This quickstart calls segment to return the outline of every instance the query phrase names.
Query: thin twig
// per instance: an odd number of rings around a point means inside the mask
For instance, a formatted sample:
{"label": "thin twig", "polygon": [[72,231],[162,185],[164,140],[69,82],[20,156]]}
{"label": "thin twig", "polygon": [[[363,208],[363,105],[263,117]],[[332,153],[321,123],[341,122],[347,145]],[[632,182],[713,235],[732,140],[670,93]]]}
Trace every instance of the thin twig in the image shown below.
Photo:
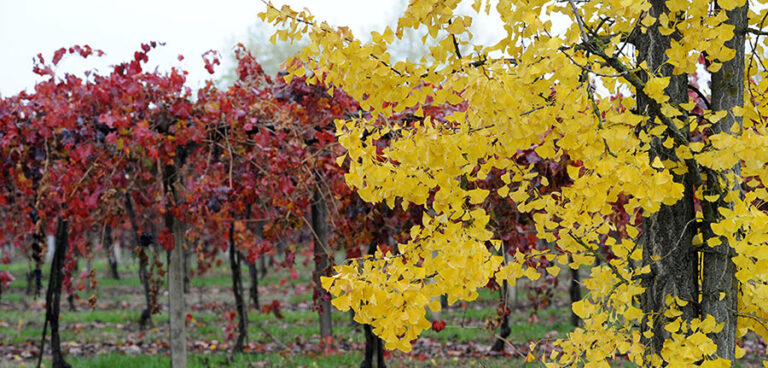
{"label": "thin twig", "polygon": [[569,2],[581,32],[582,40],[586,44],[589,40],[589,38],[585,29],[584,22],[583,20],[579,14],[575,4],[573,0],[568,0]]}
{"label": "thin twig", "polygon": [[319,236],[315,231],[311,223],[306,217],[307,216],[301,216],[304,221],[309,227],[313,235],[315,245],[319,242],[321,246],[328,257],[332,257],[332,254],[328,246],[321,241],[320,240]]}
{"label": "thin twig", "polygon": [[622,54],[623,50],[629,42],[635,32],[639,27],[638,27],[641,21],[643,20],[647,13],[646,11],[643,11],[640,15],[636,21],[634,26],[630,32],[627,36],[625,41],[621,46],[614,54],[615,55],[611,56],[615,58]]}
{"label": "thin twig", "polygon": [[[333,33],[331,30],[317,26],[315,23],[303,19],[288,15],[285,16],[295,21],[312,27],[318,29],[323,32],[328,33]],[[368,55],[392,71],[399,76],[404,76],[404,73],[398,70],[377,56],[373,54]],[[265,0],[261,0],[266,6],[275,10],[281,11]],[[344,36],[344,41],[349,42],[355,41]]]}
{"label": "thin twig", "polygon": [[698,88],[691,84],[688,84],[688,88],[697,94],[704,102],[708,110],[711,110],[711,105],[709,101],[706,97]]}
{"label": "thin twig", "polygon": [[[586,49],[598,56],[622,75],[624,79],[632,85],[638,91],[643,91],[645,84],[635,72],[631,70],[615,57],[610,57],[600,48],[590,43],[590,39],[586,36],[586,32],[583,27],[583,21],[577,10],[573,0],[568,0],[574,13],[574,15],[581,29],[582,35],[585,39],[583,41]],[[663,114],[661,110],[661,105],[656,101],[650,98],[649,106],[653,111],[654,115],[656,115],[668,129],[677,143],[682,145],[687,146],[689,142],[689,138],[680,131],[670,117]]]}
{"label": "thin twig", "polygon": [[36,367],[39,368],[41,367],[41,365],[43,357],[45,342],[46,332],[47,334],[48,321],[47,312],[46,314],[42,337],[40,345],[40,349],[39,353],[38,360]]}
{"label": "thin twig", "polygon": [[749,27],[745,28],[747,29],[742,30],[742,32],[756,34],[754,35],[763,36],[768,36],[768,32],[760,30],[755,28]]}
{"label": "thin twig", "polygon": [[593,255],[598,257],[602,262],[608,265],[611,270],[619,279],[625,283],[629,284],[630,282],[625,278],[623,276],[616,267],[616,266],[611,263],[600,253],[596,250],[589,247],[581,238],[577,236],[569,229],[568,235],[579,244],[587,250]]}
{"label": "thin twig", "polygon": [[[759,41],[760,35],[756,35],[754,43],[750,45],[752,49],[752,53],[749,64],[747,74],[747,78],[749,79],[749,75],[751,75],[751,70],[753,63],[753,59],[756,58],[765,71],[767,70],[762,60],[756,51],[757,46]],[[754,93],[752,84],[750,79],[748,82],[748,90],[750,94],[752,103],[756,101]],[[766,20],[768,13],[766,13],[761,20],[760,24],[760,28],[762,29]],[[761,123],[764,123],[762,114],[758,114]]]}
{"label": "thin twig", "polygon": [[[461,60],[462,58],[461,52],[460,51],[458,42],[455,36],[455,34],[451,34],[453,46],[458,59]],[[448,22],[449,25],[451,25],[453,20],[449,19]]]}
{"label": "thin twig", "polygon": [[629,71],[624,71],[618,74],[605,74],[596,72],[590,68],[584,65],[582,65],[576,62],[573,58],[571,58],[573,57],[563,50],[560,51],[565,55],[571,60],[573,64],[579,67],[583,70],[585,71],[601,77],[616,78],[621,77],[627,74],[628,72]]}
{"label": "thin twig", "polygon": [[765,321],[763,319],[753,315],[752,314],[742,313],[732,309],[729,309],[730,311],[740,317],[748,318],[753,320],[760,324],[767,332],[768,330],[768,326],[766,326]]}

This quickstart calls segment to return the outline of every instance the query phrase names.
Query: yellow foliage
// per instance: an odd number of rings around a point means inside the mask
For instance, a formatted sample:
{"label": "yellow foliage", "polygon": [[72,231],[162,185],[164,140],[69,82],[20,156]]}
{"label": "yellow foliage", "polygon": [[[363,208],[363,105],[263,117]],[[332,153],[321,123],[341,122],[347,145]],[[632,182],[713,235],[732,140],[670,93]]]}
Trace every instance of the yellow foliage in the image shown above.
{"label": "yellow foliage", "polygon": [[[759,206],[768,200],[768,118],[768,104],[761,92],[768,89],[768,80],[762,67],[749,60],[752,94],[731,114],[744,117],[743,124],[722,132],[712,128],[730,112],[706,110],[700,118],[686,114],[696,106],[691,100],[673,104],[667,92],[671,80],[628,51],[623,37],[657,28],[664,35],[676,34],[663,54],[676,75],[695,72],[702,50],[710,56],[709,71],[716,71],[737,53],[724,44],[738,31],[727,23],[727,11],[743,5],[746,0],[717,0],[720,9],[712,11],[708,0],[666,1],[670,14],[649,15],[650,2],[625,0],[496,2],[497,15],[505,27],[490,45],[475,44],[469,31],[473,16],[457,14],[460,0],[412,0],[393,31],[389,26],[366,42],[354,38],[347,28],[335,28],[315,20],[309,12],[269,6],[259,17],[279,27],[275,37],[293,40],[305,35],[313,42],[296,57],[301,63],[286,63],[288,80],[294,75],[312,75],[325,84],[344,91],[358,101],[367,114],[336,122],[339,143],[346,149],[350,164],[346,180],[366,201],[425,205],[434,191],[430,214],[411,230],[409,241],[399,246],[400,256],[380,255],[336,268],[334,277],[321,279],[323,286],[334,296],[333,305],[342,310],[352,308],[359,323],[370,323],[389,349],[411,350],[410,342],[431,325],[425,318],[425,309],[439,310],[438,296],[447,295],[450,303],[477,298],[477,290],[493,277],[515,284],[520,277],[539,278],[540,272],[525,265],[526,256],[519,253],[506,263],[493,252],[499,236],[488,229],[489,214],[480,206],[493,190],[535,219],[538,238],[558,243],[549,259],[558,259],[546,271],[555,276],[562,267],[589,268],[590,275],[583,280],[589,296],[571,307],[585,323],[556,344],[560,350],[544,358],[545,366],[604,366],[618,354],[625,354],[639,366],[724,367],[731,363],[718,357],[710,335],[723,327],[710,316],[685,320],[680,308],[691,302],[670,296],[659,326],[667,333],[662,351],[645,357],[642,339],[654,335],[644,324],[651,319],[639,308],[640,282],[663,256],[652,254],[644,259],[641,226],[633,221],[625,227],[628,238],[606,243],[617,257],[594,267],[601,236],[616,232],[606,221],[619,195],[628,198],[623,208],[633,219],[638,213],[647,216],[682,199],[687,184],[699,186],[694,189],[701,202],[719,206],[718,219],[707,223],[716,237],[697,240],[711,247],[726,243],[733,251],[739,284],[738,309],[743,316],[738,319],[740,334],[750,330],[768,338],[762,320],[768,319],[768,216]],[[572,184],[542,195],[537,188],[551,184],[531,167],[521,167],[510,157],[524,149],[534,149],[541,158],[567,158],[580,164],[566,167]],[[391,63],[390,46],[407,29],[422,30],[424,38],[435,41],[428,58]],[[385,134],[379,121],[407,108],[413,108],[420,120],[409,127],[400,127],[380,158],[371,137]],[[631,95],[641,91],[654,100],[661,115],[652,120],[634,111],[636,104]],[[503,185],[490,191],[465,185],[482,180],[492,169],[501,169]],[[703,181],[722,189],[717,193],[703,192],[700,184],[682,183],[679,178],[694,165]],[[467,108],[441,119],[429,116],[428,104],[463,104]],[[606,35],[584,50],[582,27]],[[589,78],[598,78],[615,99],[597,97]],[[476,14],[489,13],[490,1],[468,1]],[[562,33],[552,33],[552,18],[569,18]],[[472,44],[475,52],[459,56],[455,51],[454,39],[460,44]],[[649,154],[652,143],[675,153],[666,158]],[[749,27],[757,27],[766,10],[750,14]],[[739,185],[749,181],[749,192]]]}

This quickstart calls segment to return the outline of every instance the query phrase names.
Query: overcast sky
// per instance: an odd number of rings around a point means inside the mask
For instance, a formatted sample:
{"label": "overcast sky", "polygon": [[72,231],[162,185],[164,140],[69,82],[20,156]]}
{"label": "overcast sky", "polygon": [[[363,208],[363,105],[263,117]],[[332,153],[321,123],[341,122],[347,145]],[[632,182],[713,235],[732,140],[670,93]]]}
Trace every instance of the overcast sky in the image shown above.
{"label": "overcast sky", "polygon": [[[129,60],[142,42],[161,41],[167,45],[149,52],[150,68],[160,65],[162,71],[174,66],[180,66],[189,72],[188,85],[194,88],[201,86],[204,80],[210,77],[204,69],[200,55],[211,48],[229,53],[233,42],[244,41],[247,29],[259,21],[257,15],[265,6],[260,0],[220,0],[215,2],[208,0],[134,0],[124,1],[100,0],[0,0],[0,95],[9,96],[25,89],[31,93],[35,82],[41,79],[32,72],[32,58],[41,52],[48,63],[57,48],[88,44],[107,53],[101,58],[90,58],[85,61],[78,57],[68,55],[59,65],[57,73],[69,72],[80,73],[84,70],[97,68],[101,73],[108,74],[110,65]],[[320,20],[325,20],[335,25],[348,25],[358,35],[382,28],[386,22],[392,22],[401,11],[405,3],[399,0],[287,0],[273,2],[277,4],[287,3],[296,9],[307,7]],[[176,59],[182,53],[186,58],[181,63]]]}

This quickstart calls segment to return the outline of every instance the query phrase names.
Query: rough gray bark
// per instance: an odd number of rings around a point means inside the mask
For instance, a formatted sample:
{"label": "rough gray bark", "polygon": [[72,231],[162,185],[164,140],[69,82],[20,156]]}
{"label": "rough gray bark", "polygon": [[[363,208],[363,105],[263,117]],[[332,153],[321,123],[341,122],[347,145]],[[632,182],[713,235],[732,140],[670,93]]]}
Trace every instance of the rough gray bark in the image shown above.
{"label": "rough gray bark", "polygon": [[[735,274],[736,268],[731,258],[733,250],[724,238],[722,243],[704,253],[703,258],[702,299],[701,307],[702,317],[712,315],[718,323],[724,323],[724,327],[720,332],[709,335],[717,347],[717,354],[722,358],[734,361],[735,357],[737,296],[738,286]],[[724,62],[720,70],[712,74],[711,85],[712,94],[711,109],[717,111],[728,111],[727,115],[713,126],[713,133],[731,132],[731,128],[738,131],[742,124],[742,117],[735,116],[733,112],[734,107],[744,107],[744,86],[745,33],[736,31],[733,38],[726,42],[726,46],[736,51],[735,55],[731,60]],[[739,183],[728,183],[724,178],[724,173],[708,172],[705,194],[720,194],[736,188]],[[719,216],[716,207],[733,207],[733,203],[725,203],[722,198],[713,205],[702,200],[702,207],[706,223],[703,229],[704,241],[715,236],[709,227],[709,221],[716,221]],[[736,30],[747,28],[748,1],[744,6],[727,12],[728,18],[726,23],[734,25]],[[738,164],[730,170],[739,176],[740,168]],[[719,176],[727,187],[723,188],[715,180]],[[721,293],[726,296],[720,300]]]}
{"label": "rough gray bark", "polygon": [[313,277],[315,284],[315,300],[319,315],[320,324],[321,338],[332,337],[332,328],[330,294],[321,287],[321,276],[330,276],[330,269],[331,263],[330,256],[326,251],[328,249],[328,235],[327,208],[318,189],[315,189],[311,205],[312,221],[312,230],[314,234],[314,248],[315,270]]}
{"label": "rough gray bark", "polygon": [[243,296],[243,291],[241,269],[240,254],[235,247],[234,232],[235,225],[232,221],[229,231],[229,257],[232,274],[233,294],[234,292],[236,309],[238,317],[238,335],[233,348],[233,353],[242,353],[247,337],[247,313]]}
{"label": "rough gray bark", "polygon": [[[683,197],[676,203],[670,206],[662,204],[659,211],[645,218],[643,222],[643,263],[651,265],[651,273],[642,281],[645,291],[641,297],[641,307],[645,316],[641,329],[645,332],[649,325],[653,335],[649,338],[642,337],[646,348],[645,355],[647,363],[653,355],[660,355],[664,341],[670,334],[663,328],[668,321],[664,314],[667,307],[665,300],[668,295],[692,302],[680,308],[683,320],[690,320],[699,315],[695,304],[698,293],[698,274],[697,255],[692,243],[696,228],[693,195],[693,172],[681,176],[677,174],[675,181],[684,185]],[[668,36],[661,35],[657,22],[635,40],[639,58],[638,62],[647,61],[648,70],[656,71],[662,76],[672,77],[666,91],[671,103],[682,103],[687,101],[688,78],[686,74],[673,75],[673,66],[666,63],[667,59],[666,50],[670,48],[670,39],[679,38],[679,34],[674,33]],[[656,102],[647,97],[642,90],[637,90],[638,112],[648,117],[644,129],[651,129],[653,125]],[[651,159],[658,157],[662,160],[677,160],[673,150],[663,147],[659,138],[652,142],[650,151]],[[657,18],[664,13],[669,13],[664,0],[652,0],[649,16]],[[687,129],[682,133],[688,135]]]}
{"label": "rough gray bark", "polygon": [[[166,211],[165,218],[165,227],[173,234],[174,248],[168,252],[168,278],[169,300],[170,334],[171,368],[186,368],[186,342],[185,327],[184,262],[184,239],[180,220],[174,217],[170,211]],[[176,166],[166,164],[163,177],[164,190],[169,199],[177,203],[180,197],[176,187],[180,186]]]}

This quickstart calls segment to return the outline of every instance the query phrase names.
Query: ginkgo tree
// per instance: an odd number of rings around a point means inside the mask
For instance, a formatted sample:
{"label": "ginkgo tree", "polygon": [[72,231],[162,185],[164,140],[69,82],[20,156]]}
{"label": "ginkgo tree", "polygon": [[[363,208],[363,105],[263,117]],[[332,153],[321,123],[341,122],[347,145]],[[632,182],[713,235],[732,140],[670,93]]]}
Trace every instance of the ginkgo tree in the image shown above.
{"label": "ginkgo tree", "polygon": [[[356,38],[347,27],[333,27],[304,11],[268,4],[261,18],[279,27],[274,38],[293,41],[306,36],[312,41],[296,56],[302,63],[285,63],[290,75],[343,90],[358,101],[363,111],[355,117],[337,121],[337,136],[350,162],[346,180],[365,201],[427,205],[422,223],[410,230],[410,240],[399,246],[399,255],[377,253],[337,267],[335,276],[324,279],[324,285],[335,297],[333,304],[341,310],[354,309],[357,321],[370,324],[390,349],[411,350],[411,341],[430,326],[425,309],[439,310],[438,295],[447,294],[449,301],[472,300],[491,277],[513,283],[521,277],[538,278],[539,271],[525,265],[530,257],[545,257],[559,266],[546,269],[589,267],[585,298],[572,306],[585,323],[559,342],[551,355],[541,357],[547,366],[606,366],[606,361],[623,355],[640,366],[729,366],[745,352],[735,342],[749,330],[768,338],[767,215],[765,210],[768,151],[765,94],[768,88],[764,63],[766,4],[744,0],[560,1],[470,1],[472,11],[460,11],[460,0],[412,0],[395,27],[372,33],[369,42]],[[479,204],[493,191],[514,201],[519,211],[533,217],[538,237],[553,245],[548,249],[519,253],[508,262],[491,250],[501,244],[489,229],[489,215]],[[566,156],[582,165],[567,167],[572,184],[556,190],[540,190],[550,186],[532,166],[514,161],[515,152],[532,148],[544,160]],[[391,61],[390,46],[409,29],[420,31],[430,55],[420,60]],[[469,29],[474,16],[493,13],[503,25],[494,44],[476,44]],[[616,229],[606,216],[617,209],[630,215],[625,238],[604,237]],[[421,108],[428,103],[466,103],[469,108],[438,118]],[[483,180],[494,169],[504,172],[500,186],[486,190],[470,184]],[[407,108],[416,108],[418,120],[408,123],[393,122],[391,116]],[[688,82],[697,72],[711,78],[708,96]],[[689,97],[689,91],[699,92],[707,108],[703,109]],[[553,21],[566,26],[562,32],[553,33]],[[616,256],[606,260],[603,244]],[[700,59],[706,71],[696,71]]]}

